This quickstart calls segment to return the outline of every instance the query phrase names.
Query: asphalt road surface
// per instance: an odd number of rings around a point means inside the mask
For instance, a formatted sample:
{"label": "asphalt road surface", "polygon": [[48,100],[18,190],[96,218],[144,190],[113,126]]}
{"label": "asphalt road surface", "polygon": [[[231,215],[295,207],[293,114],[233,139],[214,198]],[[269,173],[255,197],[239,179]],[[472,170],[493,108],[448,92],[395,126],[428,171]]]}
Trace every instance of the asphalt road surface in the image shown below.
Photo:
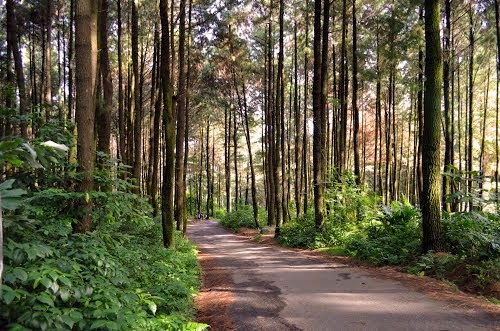
{"label": "asphalt road surface", "polygon": [[[234,285],[232,289],[233,299],[229,309],[229,314],[238,330],[405,330],[500,330],[500,318],[482,311],[460,308],[450,302],[433,299],[406,286],[396,280],[378,279],[369,275],[361,269],[350,267],[323,259],[305,255],[296,251],[274,246],[261,245],[233,234],[220,227],[215,221],[208,220],[194,223],[189,226],[189,237],[204,253],[210,255],[222,269],[231,275]],[[212,330],[218,330],[217,325],[212,325]]]}

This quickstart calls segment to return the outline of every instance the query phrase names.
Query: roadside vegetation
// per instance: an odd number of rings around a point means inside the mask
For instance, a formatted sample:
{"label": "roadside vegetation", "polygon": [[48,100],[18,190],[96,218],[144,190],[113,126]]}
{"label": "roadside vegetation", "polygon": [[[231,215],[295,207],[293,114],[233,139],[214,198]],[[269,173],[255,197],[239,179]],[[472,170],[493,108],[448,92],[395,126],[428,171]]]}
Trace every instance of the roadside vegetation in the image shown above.
{"label": "roadside vegetation", "polygon": [[165,249],[162,244],[161,220],[152,217],[152,209],[147,199],[130,192],[134,187],[130,181],[114,177],[105,167],[94,172],[94,180],[100,186],[114,187],[114,190],[92,192],[90,198],[94,201],[93,216],[95,227],[85,234],[74,233],[73,228],[81,211],[76,206],[81,194],[68,190],[68,184],[79,179],[67,169],[72,168],[64,159],[65,145],[56,145],[60,150],[39,142],[31,146],[18,139],[0,141],[0,162],[8,169],[18,168],[17,175],[4,181],[0,187],[3,205],[3,273],[0,304],[0,325],[13,330],[37,329],[42,330],[122,330],[126,329],[157,330],[203,330],[205,325],[190,322],[194,319],[193,298],[199,287],[199,269],[194,246],[177,234],[175,249]]}

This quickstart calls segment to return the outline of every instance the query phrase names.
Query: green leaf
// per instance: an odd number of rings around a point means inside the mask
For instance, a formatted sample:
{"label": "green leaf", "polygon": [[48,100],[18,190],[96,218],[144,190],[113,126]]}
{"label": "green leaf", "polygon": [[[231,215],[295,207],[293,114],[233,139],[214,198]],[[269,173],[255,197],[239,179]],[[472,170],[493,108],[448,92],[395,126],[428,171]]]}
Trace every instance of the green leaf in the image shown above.
{"label": "green leaf", "polygon": [[2,287],[2,297],[5,304],[8,305],[13,301],[16,295],[15,291],[7,285],[3,284]]}
{"label": "green leaf", "polygon": [[16,278],[24,282],[28,279],[28,275],[23,269],[19,268],[15,268],[13,272]]}
{"label": "green leaf", "polygon": [[73,326],[75,323],[76,322],[71,316],[67,315],[63,315],[62,318],[63,322],[71,329],[73,328]]}
{"label": "green leaf", "polygon": [[60,297],[63,302],[67,302],[70,297],[70,291],[64,288],[62,288],[59,292]]}
{"label": "green leaf", "polygon": [[46,293],[41,293],[41,294],[37,296],[37,300],[42,303],[44,303],[50,306],[54,307],[54,302],[52,298]]}
{"label": "green leaf", "polygon": [[94,322],[93,322],[90,328],[92,330],[104,327],[106,325],[107,321],[105,320],[98,320]]}
{"label": "green leaf", "polygon": [[40,282],[45,288],[49,288],[52,282],[50,279],[46,278],[42,278],[41,280],[40,278]]}
{"label": "green leaf", "polygon": [[157,310],[157,306],[154,302],[150,301],[148,303],[149,310],[150,309],[153,314],[154,316]]}
{"label": "green leaf", "polygon": [[15,181],[15,179],[9,179],[4,182],[0,184],[0,191],[7,190],[11,189],[13,184]]}

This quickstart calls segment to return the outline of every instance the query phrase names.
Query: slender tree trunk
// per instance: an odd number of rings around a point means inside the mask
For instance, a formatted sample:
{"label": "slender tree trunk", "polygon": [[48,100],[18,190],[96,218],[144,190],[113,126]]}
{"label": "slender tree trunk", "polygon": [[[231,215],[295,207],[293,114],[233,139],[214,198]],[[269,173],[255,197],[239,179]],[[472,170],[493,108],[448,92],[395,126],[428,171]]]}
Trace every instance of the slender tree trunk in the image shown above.
{"label": "slender tree trunk", "polygon": [[[68,53],[68,61],[67,59],[68,65],[68,121],[72,122],[74,118],[73,113],[73,66],[74,36],[74,22],[75,0],[70,0],[70,11],[69,15],[70,17],[69,28]],[[34,62],[33,60],[29,62]]]}
{"label": "slender tree trunk", "polygon": [[6,0],[5,6],[6,8],[6,13],[7,41],[11,49],[14,61],[14,65],[19,96],[19,100],[20,114],[22,118],[20,123],[21,129],[21,136],[26,139],[28,138],[28,127],[26,117],[30,111],[29,107],[29,103],[26,90],[26,86],[24,74],[21,54],[18,42],[16,16],[14,8],[14,0]]}
{"label": "slender tree trunk", "polygon": [[[443,86],[444,108],[444,134],[445,144],[444,167],[444,172],[448,171],[448,166],[452,165],[451,156],[453,147],[451,143],[451,127],[452,123],[450,123],[450,75],[451,47],[450,43],[451,31],[451,0],[445,0],[445,17],[444,40],[443,47],[444,45],[443,70]],[[443,210],[450,211],[450,205],[446,202],[446,198],[450,193],[450,180],[449,176],[443,176],[442,193],[442,206]]]}
{"label": "slender tree trunk", "polygon": [[[417,173],[418,195],[420,203],[422,203],[423,185],[423,175],[422,152],[423,154],[422,146],[423,142],[424,118],[423,110],[424,106],[423,102],[424,88],[424,82],[423,78],[424,72],[424,53],[420,45],[419,50],[418,59],[419,67],[417,85],[418,83],[417,104],[418,128],[419,128],[418,143],[418,158]],[[424,18],[424,5],[420,5],[420,18],[423,22]]]}
{"label": "slender tree trunk", "polygon": [[52,0],[46,0],[46,16],[45,31],[46,35],[44,51],[44,57],[45,61],[44,65],[45,71],[45,76],[44,78],[45,82],[43,95],[43,100],[45,108],[45,121],[48,123],[51,117],[52,107],[52,41],[52,15],[53,9]]}
{"label": "slender tree trunk", "polygon": [[467,166],[468,175],[469,179],[468,183],[467,190],[469,197],[469,211],[473,211],[474,205],[472,198],[472,194],[474,175],[472,175],[473,167],[473,160],[472,156],[474,139],[473,138],[473,129],[474,123],[473,106],[474,70],[474,59],[475,45],[473,25],[473,10],[472,3],[469,3],[469,66],[468,103],[468,135]]}
{"label": "slender tree trunk", "polygon": [[440,196],[440,180],[441,176],[440,155],[441,123],[441,105],[442,67],[442,59],[440,39],[440,4],[439,0],[425,0],[425,40],[426,44],[425,59],[425,73],[424,120],[423,159],[422,161],[423,169],[422,222],[423,230],[423,251],[426,252],[430,250],[437,251],[442,250],[441,225]]}
{"label": "slender tree trunk", "polygon": [[161,40],[161,74],[162,88],[163,110],[163,121],[165,145],[165,159],[163,167],[162,204],[162,215],[163,243],[165,247],[171,248],[175,246],[174,236],[173,213],[174,152],[174,147],[175,123],[172,105],[172,87],[170,77],[169,29],[168,10],[166,0],[160,0],[160,15],[162,31]]}
{"label": "slender tree trunk", "polygon": [[347,120],[348,116],[347,111],[347,65],[347,51],[346,47],[347,29],[347,17],[346,0],[342,0],[342,24],[341,47],[340,75],[339,94],[339,99],[341,107],[341,124],[340,137],[339,160],[339,164],[337,165],[338,173],[338,180],[342,175],[343,171],[346,170],[347,160],[347,153],[346,149],[347,143]]}
{"label": "slender tree trunk", "polygon": [[256,178],[253,160],[252,148],[251,147],[250,132],[249,125],[247,104],[246,97],[246,89],[243,81],[243,107],[245,124],[246,132],[246,138],[248,151],[249,155],[249,159],[251,175],[251,191],[253,214],[254,220],[256,228],[259,228],[258,214],[258,210],[256,184]]}
{"label": "slender tree trunk", "polygon": [[230,147],[231,143],[231,111],[225,106],[225,165],[224,163],[225,169],[225,179],[226,201],[226,212],[229,213],[231,212],[231,165],[230,167],[231,161],[231,151]]}
{"label": "slender tree trunk", "polygon": [[359,148],[359,112],[357,100],[358,86],[357,73],[358,69],[357,52],[357,33],[356,10],[356,0],[353,0],[353,5],[352,12],[353,16],[352,21],[352,33],[353,37],[352,48],[353,57],[352,68],[353,81],[352,90],[352,98],[353,120],[353,138],[354,160],[354,173],[356,177],[356,182],[359,186],[361,183],[360,163]]}
{"label": "slender tree trunk", "polygon": [[123,163],[127,163],[126,136],[126,117],[124,111],[124,104],[123,81],[122,54],[122,21],[121,0],[117,0],[117,51],[118,73],[118,121],[119,143],[119,147],[120,157]]}
{"label": "slender tree trunk", "polygon": [[479,188],[479,196],[482,200],[483,196],[483,186],[485,179],[485,168],[484,170],[485,165],[484,158],[486,134],[486,130],[487,116],[489,91],[490,79],[490,71],[491,67],[488,65],[487,77],[485,87],[484,96],[483,109],[484,109],[483,113],[482,132],[480,152],[479,160],[480,164],[479,169],[480,173]]}
{"label": "slender tree trunk", "polygon": [[[308,187],[308,171],[307,167],[308,163],[308,143],[307,124],[308,96],[309,74],[309,54],[307,51],[304,56],[304,106],[303,129],[302,160],[303,182],[303,190],[304,194],[303,205],[304,214],[306,214],[308,210],[308,201],[309,197],[308,192],[309,192]],[[306,0],[306,6],[305,39],[306,45],[309,45],[309,0]]]}
{"label": "slender tree trunk", "polygon": [[280,153],[275,153],[278,157],[281,153],[281,176],[280,180],[281,184],[281,209],[282,207],[280,222],[277,222],[277,230],[274,235],[279,237],[282,224],[287,222],[288,218],[288,208],[287,185],[286,167],[285,136],[285,89],[284,72],[283,74],[284,66],[284,0],[280,0],[280,12],[279,16],[280,34],[279,42],[278,65],[278,73],[279,87],[277,91],[280,94],[279,101],[280,133],[279,139],[280,143]]}
{"label": "slender tree trunk", "polygon": [[314,45],[313,86],[313,165],[314,187],[314,198],[315,222],[316,230],[320,229],[324,221],[323,207],[322,158],[323,147],[322,140],[322,94],[322,72],[321,68],[322,60],[321,53],[322,55],[321,43],[322,39],[321,18],[321,12],[322,4],[321,0],[315,0],[314,31]]}
{"label": "slender tree trunk", "polygon": [[[159,40],[159,33],[157,25],[155,24],[154,32],[153,47],[153,61],[151,73],[151,81],[149,117],[149,126],[148,159],[147,163],[148,167],[147,172],[147,195],[152,196],[153,187],[152,186],[152,181],[154,158],[154,138],[155,108],[157,93],[157,67],[159,62],[158,59],[159,50],[158,52]],[[151,203],[152,207],[155,202],[151,199]]]}
{"label": "slender tree trunk", "polygon": [[[188,161],[189,145],[189,103],[190,82],[191,54],[191,40],[192,18],[192,0],[189,0],[188,17],[188,29],[187,56],[187,62],[186,93],[185,91],[186,97],[185,122],[184,147],[184,158],[183,162],[184,164],[183,181],[184,189],[186,189],[186,182]],[[187,215],[186,211],[187,199],[186,194],[183,194],[184,203],[183,222],[183,235],[185,236],[187,232]],[[219,188],[219,197],[220,195],[220,186]]]}
{"label": "slender tree trunk", "polygon": [[235,183],[235,209],[238,209],[239,201],[239,183],[238,162],[237,157],[238,149],[237,116],[236,111],[237,110],[233,109],[233,159],[234,163]]}
{"label": "slender tree trunk", "polygon": [[295,144],[294,154],[295,158],[295,176],[294,189],[296,212],[296,216],[298,219],[302,211],[302,199],[301,166],[301,151],[300,136],[301,124],[300,111],[298,101],[299,97],[298,84],[298,57],[297,34],[297,23],[295,20],[294,25],[294,95],[293,106],[294,112],[295,134],[294,144]]}
{"label": "slender tree trunk", "polygon": [[131,41],[133,74],[133,95],[134,125],[134,152],[133,157],[134,161],[133,170],[133,176],[136,181],[137,192],[141,191],[142,146],[142,107],[140,97],[140,93],[137,91],[140,83],[138,48],[139,41],[138,40],[138,22],[137,1],[132,1],[132,37]]}
{"label": "slender tree trunk", "polygon": [[97,150],[109,155],[110,153],[111,120],[111,116],[113,96],[113,87],[112,82],[108,49],[108,0],[101,0],[100,22],[99,20],[100,28],[99,27],[100,36],[100,54],[99,58],[100,62],[100,66],[99,66],[101,73],[104,99],[104,103],[100,109],[98,116],[98,143]]}
{"label": "slender tree trunk", "polygon": [[180,3],[179,14],[180,18],[179,27],[179,52],[178,85],[178,97],[176,117],[177,121],[176,148],[175,167],[175,194],[174,207],[175,205],[174,217],[176,221],[177,230],[181,230],[182,225],[185,217],[185,207],[184,203],[185,199],[185,191],[186,191],[184,179],[184,157],[185,129],[186,125],[185,121],[186,117],[186,82],[185,59],[185,47],[186,33],[185,29],[186,23],[186,0],[181,0]]}
{"label": "slender tree trunk", "polygon": [[498,196],[499,192],[499,160],[500,162],[499,153],[499,132],[500,128],[499,123],[499,113],[500,115],[499,107],[500,81],[500,22],[499,5],[498,0],[495,0],[494,4],[495,6],[495,24],[497,47],[496,72],[496,94],[495,105],[496,109],[495,126],[496,130],[495,139],[495,154],[496,158],[495,173],[495,188],[497,203],[497,214],[500,209],[500,200]]}
{"label": "slender tree trunk", "polygon": [[95,149],[94,142],[95,91],[97,67],[97,12],[96,3],[90,0],[76,0],[75,31],[76,86],[78,92],[76,98],[76,122],[78,130],[78,151],[77,155],[79,168],[78,170],[83,176],[77,191],[84,193],[86,198],[82,199],[81,204],[83,211],[82,219],[74,225],[74,231],[82,233],[89,231],[92,225],[91,210],[92,212],[92,203],[88,195],[93,188],[93,176],[92,172],[94,168]]}

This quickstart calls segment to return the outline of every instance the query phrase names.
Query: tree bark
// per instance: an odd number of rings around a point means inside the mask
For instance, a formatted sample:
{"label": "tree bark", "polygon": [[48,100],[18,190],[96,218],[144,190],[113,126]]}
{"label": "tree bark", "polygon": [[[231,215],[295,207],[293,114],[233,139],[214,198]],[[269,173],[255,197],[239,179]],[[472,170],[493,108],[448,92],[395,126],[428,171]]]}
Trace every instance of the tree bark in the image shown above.
{"label": "tree bark", "polygon": [[6,8],[6,13],[7,41],[11,49],[14,62],[14,66],[19,96],[19,101],[21,120],[20,124],[21,128],[21,136],[26,139],[28,138],[28,128],[26,116],[29,114],[29,102],[27,97],[26,88],[22,58],[18,42],[18,37],[16,17],[13,0],[6,0],[5,6]]}
{"label": "tree bark", "polygon": [[142,153],[142,109],[139,90],[138,92],[140,82],[138,44],[139,44],[138,37],[138,21],[137,2],[133,0],[132,5],[132,28],[131,26],[132,34],[131,42],[132,54],[133,78],[133,87],[131,90],[133,93],[133,103],[134,125],[133,142],[134,146],[133,151],[134,151],[133,158],[134,159],[133,166],[133,177],[135,178],[136,192],[141,193],[141,181]]}
{"label": "tree bark", "polygon": [[170,248],[175,247],[173,218],[174,158],[175,123],[172,105],[172,93],[170,69],[170,58],[169,45],[170,39],[167,0],[160,0],[160,17],[162,30],[161,39],[161,78],[162,88],[163,110],[164,145],[165,147],[163,171],[162,200],[162,217],[163,243],[165,247]]}
{"label": "tree bark", "polygon": [[101,0],[100,23],[99,31],[100,35],[100,55],[99,59],[100,63],[100,72],[102,79],[102,83],[104,99],[104,103],[100,109],[98,116],[98,143],[97,150],[109,155],[110,153],[111,116],[113,97],[113,89],[108,50],[108,13],[109,9],[107,0]]}
{"label": "tree bark", "polygon": [[442,251],[440,196],[440,181],[441,177],[440,154],[441,124],[441,105],[442,67],[442,59],[440,39],[440,4],[439,0],[426,0],[425,3],[425,81],[424,104],[424,126],[423,153],[422,157],[423,171],[422,219],[423,233],[423,251],[426,252],[430,250],[437,251]]}
{"label": "tree bark", "polygon": [[181,230],[184,218],[185,218],[185,191],[186,191],[184,179],[184,152],[186,117],[186,77],[185,64],[186,16],[186,0],[180,0],[179,17],[180,17],[179,26],[179,60],[178,77],[177,110],[176,114],[177,122],[176,147],[175,168],[175,194],[174,205],[175,207],[174,216],[176,223],[177,230]]}
{"label": "tree bark", "polygon": [[319,230],[323,224],[324,220],[323,208],[322,157],[323,148],[322,139],[322,83],[321,71],[322,53],[321,45],[322,35],[321,22],[322,4],[322,0],[315,0],[314,31],[313,50],[314,48],[313,77],[313,168],[315,224],[317,230]]}
{"label": "tree bark", "polygon": [[360,163],[359,146],[359,112],[357,100],[358,88],[358,83],[357,74],[358,70],[357,51],[357,32],[356,9],[356,0],[353,0],[352,9],[353,18],[352,19],[352,34],[353,38],[352,45],[353,60],[352,67],[353,82],[352,89],[352,99],[353,121],[353,138],[354,160],[354,174],[356,177],[356,182],[359,186],[361,183]]}
{"label": "tree bark", "polygon": [[44,80],[45,82],[43,94],[43,100],[45,108],[45,121],[48,123],[51,117],[52,107],[52,41],[52,15],[53,9],[52,0],[46,0],[46,17],[45,30],[46,37],[45,41],[44,56],[45,61],[44,65],[45,71],[45,75]]}
{"label": "tree bark", "polygon": [[77,147],[78,170],[83,177],[77,190],[84,195],[81,202],[83,210],[83,215],[79,222],[74,225],[74,232],[84,233],[90,230],[92,226],[92,220],[91,216],[92,204],[89,194],[93,188],[93,176],[95,152],[94,137],[95,103],[95,94],[97,63],[97,13],[96,2],[89,0],[76,0],[75,23],[75,45],[76,79],[76,89],[78,92],[76,96],[76,122],[78,130]]}

